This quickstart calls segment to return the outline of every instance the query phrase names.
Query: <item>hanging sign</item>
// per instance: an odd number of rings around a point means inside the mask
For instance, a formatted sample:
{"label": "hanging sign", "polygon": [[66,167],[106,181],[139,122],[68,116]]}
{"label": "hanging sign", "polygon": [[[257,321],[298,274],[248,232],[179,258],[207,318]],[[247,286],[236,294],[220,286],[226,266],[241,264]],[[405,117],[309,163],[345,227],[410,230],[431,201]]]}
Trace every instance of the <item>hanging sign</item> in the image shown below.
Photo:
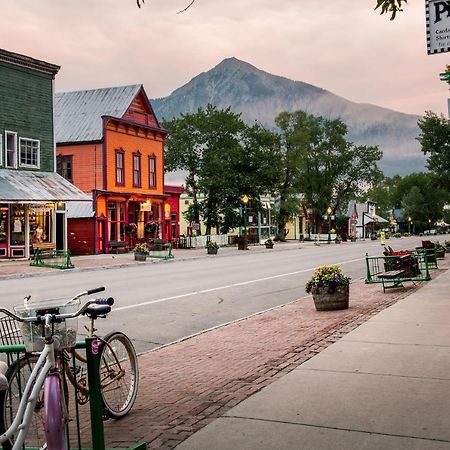
{"label": "hanging sign", "polygon": [[426,22],[427,44],[427,54],[436,54],[450,51],[450,0],[426,0]]}

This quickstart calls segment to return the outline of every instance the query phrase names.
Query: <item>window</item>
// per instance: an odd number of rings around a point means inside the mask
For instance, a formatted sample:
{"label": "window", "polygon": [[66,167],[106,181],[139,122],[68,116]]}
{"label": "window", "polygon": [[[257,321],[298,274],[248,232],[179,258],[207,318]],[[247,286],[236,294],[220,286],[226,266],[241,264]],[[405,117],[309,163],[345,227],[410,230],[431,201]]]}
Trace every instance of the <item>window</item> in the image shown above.
{"label": "window", "polygon": [[73,182],[72,166],[72,162],[73,156],[71,155],[58,155],[57,158],[57,173],[67,180],[71,182]]}
{"label": "window", "polygon": [[31,139],[20,138],[20,167],[28,167],[39,168],[40,164],[40,141]]}
{"label": "window", "polygon": [[5,131],[5,168],[17,168],[17,133],[8,131]]}
{"label": "window", "polygon": [[124,151],[125,150],[121,149],[120,150],[116,150],[116,185],[122,186],[125,184],[124,171]]}
{"label": "window", "polygon": [[156,188],[156,158],[154,155],[149,157],[149,187],[152,188]]}
{"label": "window", "polygon": [[138,153],[133,153],[133,186],[137,187],[141,187],[141,156],[140,152],[136,152]]}

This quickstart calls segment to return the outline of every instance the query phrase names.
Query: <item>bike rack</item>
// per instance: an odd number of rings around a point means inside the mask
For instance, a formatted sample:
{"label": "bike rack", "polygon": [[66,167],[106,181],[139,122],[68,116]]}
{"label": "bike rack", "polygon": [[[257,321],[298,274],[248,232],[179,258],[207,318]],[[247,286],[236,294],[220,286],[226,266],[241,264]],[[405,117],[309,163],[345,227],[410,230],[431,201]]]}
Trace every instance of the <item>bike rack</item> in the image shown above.
{"label": "bike rack", "polygon": [[[139,442],[128,447],[124,448],[106,449],[105,444],[103,418],[103,409],[100,391],[100,379],[99,375],[100,363],[100,358],[98,342],[96,338],[86,338],[86,340],[77,342],[75,349],[86,349],[87,369],[89,392],[90,430],[91,432],[92,448],[81,447],[79,408],[75,398],[74,400],[76,413],[77,427],[77,435],[78,444],[74,447],[71,442],[70,450],[146,450],[146,443]],[[18,359],[20,354],[25,354],[25,346],[22,344],[14,344],[12,345],[0,345],[0,353],[6,353],[8,365]],[[37,450],[39,449],[27,447],[25,450]],[[13,358],[15,353],[18,358]]]}

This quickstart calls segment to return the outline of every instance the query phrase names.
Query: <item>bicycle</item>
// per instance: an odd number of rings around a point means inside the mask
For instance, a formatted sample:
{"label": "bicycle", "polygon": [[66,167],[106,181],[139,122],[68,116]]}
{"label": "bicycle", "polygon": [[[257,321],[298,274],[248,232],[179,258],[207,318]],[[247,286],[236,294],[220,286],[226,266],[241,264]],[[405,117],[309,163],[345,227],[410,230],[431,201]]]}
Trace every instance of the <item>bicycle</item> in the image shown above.
{"label": "bicycle", "polygon": [[[69,366],[67,358],[68,348],[75,346],[76,336],[76,325],[68,325],[69,321],[81,315],[85,315],[91,319],[90,336],[94,331],[94,320],[99,317],[104,317],[110,312],[113,299],[104,299],[90,300],[74,313],[66,312],[79,304],[80,297],[102,291],[103,287],[80,293],[62,305],[40,305],[35,309],[26,308],[16,309],[17,315],[5,309],[0,308],[0,312],[23,323],[22,331],[27,350],[31,352],[40,351],[40,355],[33,353],[28,353],[9,367],[6,374],[9,384],[9,389],[0,393],[0,441],[5,449],[21,448],[26,439],[27,444],[43,448],[59,450],[67,448],[66,434],[66,426],[69,421],[67,379],[78,388],[84,387],[84,395],[88,397],[88,389],[85,377],[77,375]],[[131,408],[137,395],[138,377],[137,357],[131,342],[123,333],[115,332],[99,340],[100,368],[101,391],[104,410],[111,417],[123,417]],[[113,395],[121,388],[125,381],[125,399],[117,402]],[[26,437],[32,420],[33,438]],[[125,351],[119,353],[117,348],[121,345]],[[45,385],[43,397],[40,389]],[[43,328],[40,334],[37,328]],[[78,359],[85,360],[79,354]]]}

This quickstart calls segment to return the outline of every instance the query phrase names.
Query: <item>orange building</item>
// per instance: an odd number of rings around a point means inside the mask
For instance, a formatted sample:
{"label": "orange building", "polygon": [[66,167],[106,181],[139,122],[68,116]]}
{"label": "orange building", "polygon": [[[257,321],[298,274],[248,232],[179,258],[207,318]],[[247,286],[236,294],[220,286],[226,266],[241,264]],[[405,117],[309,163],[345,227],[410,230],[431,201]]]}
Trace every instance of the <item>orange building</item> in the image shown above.
{"label": "orange building", "polygon": [[[73,219],[86,217],[86,229],[82,232],[93,234],[94,253],[105,253],[117,246],[133,247],[136,242],[156,238],[167,238],[171,217],[166,214],[169,195],[164,194],[164,140],[167,132],[161,128],[142,85],[119,87],[62,93],[57,94],[55,100],[55,129],[57,148],[57,172],[87,193],[93,193],[92,211],[80,211]],[[72,211],[77,209],[76,205],[72,205]],[[70,248],[76,254],[78,249]]]}

